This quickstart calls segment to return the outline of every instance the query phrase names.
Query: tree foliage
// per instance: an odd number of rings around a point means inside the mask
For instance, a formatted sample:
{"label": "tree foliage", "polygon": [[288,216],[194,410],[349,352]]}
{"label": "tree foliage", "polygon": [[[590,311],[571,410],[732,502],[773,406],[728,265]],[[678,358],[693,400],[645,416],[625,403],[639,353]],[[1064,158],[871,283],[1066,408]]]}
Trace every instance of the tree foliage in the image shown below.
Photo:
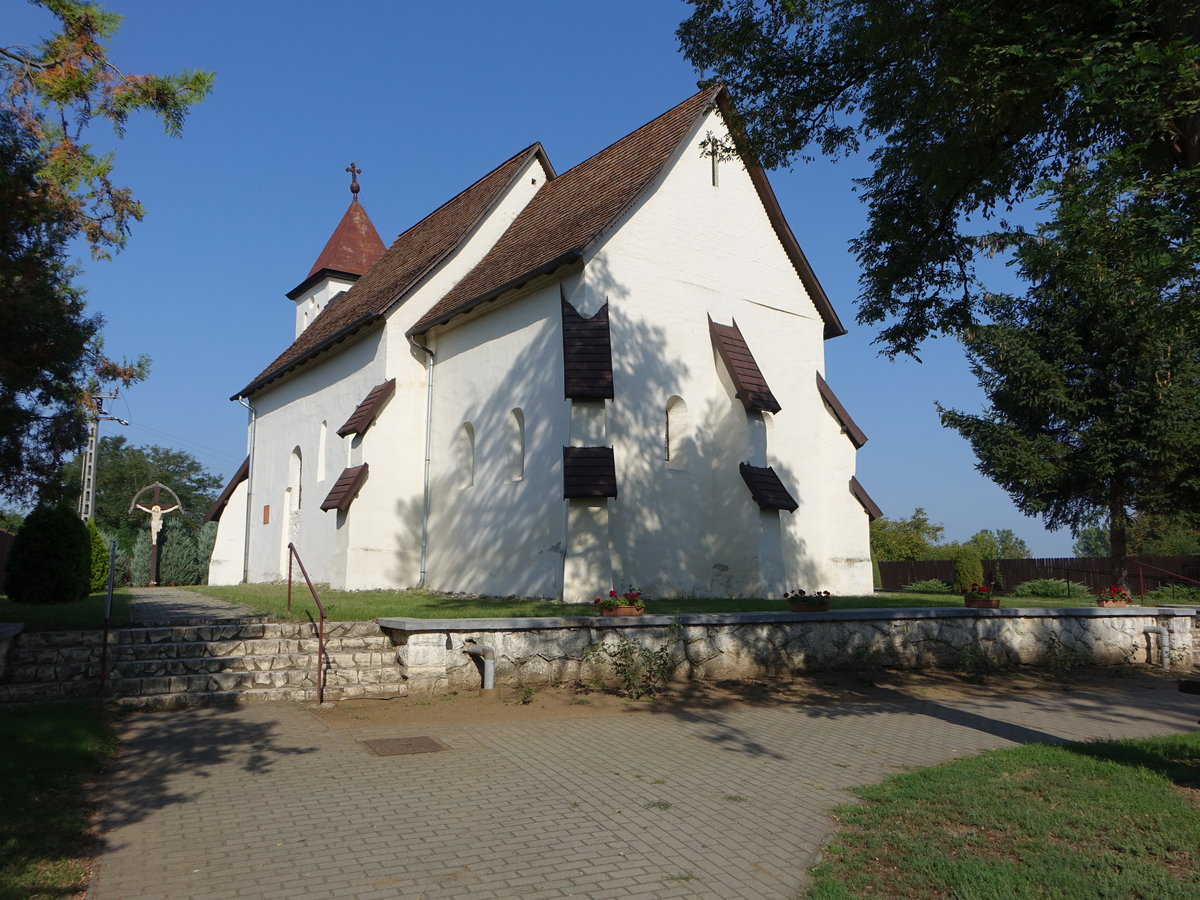
{"label": "tree foliage", "polygon": [[[102,530],[115,536],[127,553],[131,550],[139,530],[146,520],[146,513],[128,511],[137,490],[155,482],[165,484],[178,495],[183,509],[164,516],[164,523],[178,519],[189,532],[196,530],[222,487],[222,478],[207,471],[195,457],[185,451],[153,445],[133,446],[123,436],[102,436],[97,443],[95,521]],[[76,456],[61,469],[56,489],[64,501],[74,502],[79,496],[82,456]]]}
{"label": "tree foliage", "polygon": [[1029,557],[1030,551],[1025,541],[1014,533],[1011,529],[999,529],[995,531],[984,529],[972,536],[966,543],[975,547],[981,559],[987,560],[994,559],[1021,559]]}
{"label": "tree foliage", "polygon": [[933,558],[934,551],[944,532],[943,525],[930,522],[924,509],[917,507],[909,518],[890,519],[883,517],[870,522],[870,542],[872,558],[878,561],[916,560]]}
{"label": "tree foliage", "polygon": [[89,590],[91,549],[87,530],[84,524],[73,511],[65,507],[40,506],[31,512],[14,538],[9,554],[5,575],[5,592],[13,602],[41,604],[71,602],[87,596]]}
{"label": "tree foliage", "polygon": [[1194,451],[1200,438],[1200,285],[1193,250],[1181,251],[1178,233],[1190,227],[1190,210],[1161,210],[1157,196],[1081,175],[1054,185],[1054,217],[1034,234],[1010,238],[1021,277],[1030,287],[1025,297],[997,297],[991,304],[993,321],[962,336],[989,405],[978,415],[942,409],[942,420],[972,443],[980,471],[1003,487],[1023,513],[1042,516],[1050,528],[1079,528],[1108,520],[1112,583],[1124,586],[1128,530],[1134,511],[1162,515],[1200,513],[1200,463]]}
{"label": "tree foliage", "polygon": [[188,110],[210,92],[214,77],[211,72],[187,71],[176,75],[126,74],[108,59],[106,44],[116,33],[124,17],[82,0],[31,0],[57,17],[60,30],[36,44],[0,47],[0,82],[3,86],[2,105],[13,116],[23,132],[36,143],[39,178],[72,234],[81,234],[97,256],[124,244],[132,221],[140,221],[144,211],[129,189],[112,183],[113,155],[99,155],[81,139],[92,120],[106,120],[120,136],[131,114],[142,110],[159,116],[168,135],[179,136]]}
{"label": "tree foliage", "polygon": [[204,96],[213,81],[210,73],[186,73],[176,76],[126,75],[107,59],[105,46],[122,18],[80,0],[34,0],[57,18],[61,30],[37,44],[0,46],[0,301],[3,305],[4,328],[0,330],[0,496],[27,502],[59,465],[64,454],[82,444],[92,391],[103,381],[131,382],[145,376],[148,361],[119,362],[106,357],[100,337],[101,317],[87,314],[67,251],[73,238],[83,237],[100,258],[123,245],[132,222],[140,219],[143,211],[128,189],[111,182],[112,154],[99,154],[81,139],[92,120],[105,119],[120,133],[132,112],[143,110],[159,114],[169,134],[178,134],[187,108]]}
{"label": "tree foliage", "polygon": [[[1196,209],[1200,193],[1200,10],[1193,0],[1068,0],[1051,4],[1029,0],[924,0],[902,4],[884,0],[691,0],[695,12],[678,30],[683,53],[696,67],[714,74],[728,86],[740,110],[740,142],[768,168],[789,163],[814,149],[836,156],[869,149],[872,172],[859,183],[868,211],[868,227],[853,245],[863,268],[859,320],[884,325],[880,338],[886,352],[915,354],[921,341],[934,332],[959,333],[992,313],[974,264],[1021,229],[1004,220],[1011,210],[1073,171],[1099,182],[1134,185],[1151,200],[1144,209],[1164,230],[1176,227],[1176,212]],[[1191,255],[1200,238],[1188,227],[1172,251]]]}

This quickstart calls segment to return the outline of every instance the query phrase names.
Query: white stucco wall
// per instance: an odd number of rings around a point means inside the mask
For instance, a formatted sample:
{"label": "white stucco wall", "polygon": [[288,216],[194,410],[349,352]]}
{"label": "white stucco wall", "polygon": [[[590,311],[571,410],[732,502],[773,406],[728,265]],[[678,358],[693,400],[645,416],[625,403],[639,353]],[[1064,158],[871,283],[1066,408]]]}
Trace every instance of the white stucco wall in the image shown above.
{"label": "white stucco wall", "polygon": [[212,585],[235,585],[242,582],[244,562],[244,540],[246,521],[247,481],[243,481],[234,490],[228,500],[219,520],[208,571],[208,583]]}
{"label": "white stucco wall", "polygon": [[[556,597],[560,595],[567,512],[562,495],[562,448],[570,439],[570,408],[564,397],[560,299],[557,285],[551,285],[442,334],[437,338],[432,443],[430,546],[427,585],[438,590]],[[520,409],[524,419],[524,464],[520,479],[513,478],[513,409]],[[468,486],[462,471],[461,438],[464,422],[472,426],[475,438],[473,478]]]}
{"label": "white stucco wall", "polygon": [[295,310],[295,329],[294,336],[298,337],[316,318],[332,299],[352,286],[357,279],[345,278],[338,276],[327,276],[319,281],[294,300]]}
{"label": "white stucco wall", "polygon": [[[352,460],[352,438],[340,438],[336,433],[371,389],[384,380],[384,330],[377,329],[318,365],[250,397],[256,415],[254,452],[251,457],[249,488],[250,509],[248,578],[250,582],[274,581],[286,576],[286,543],[293,540],[313,581],[332,582],[336,512],[320,510],[320,505],[344,468],[361,460]],[[297,446],[301,452],[300,507],[289,515],[288,479],[292,453]],[[324,433],[324,474],[319,478],[320,445]],[[270,506],[269,520],[264,524],[263,507]],[[372,437],[369,431],[363,439],[364,452]]]}
{"label": "white stucco wall", "polygon": [[[823,324],[772,228],[748,174],[737,161],[719,164],[719,186],[713,186],[711,162],[697,147],[707,133],[725,134],[715,111],[688,140],[671,169],[595,250],[581,277],[571,284],[570,301],[587,313],[608,299],[615,361],[615,398],[609,409],[608,432],[616,452],[620,496],[609,507],[617,586],[632,583],[651,594],[774,595],[791,586],[857,594],[871,589],[866,515],[847,490],[856,451],[826,410],[815,385],[815,373],[824,370]],[[710,339],[707,316],[722,324],[737,323],[782,409],[767,425],[744,411]],[[800,505],[796,513],[759,512],[739,474],[738,462],[773,466]],[[686,469],[670,468],[663,457],[665,408],[672,395],[686,401],[691,442]]]}

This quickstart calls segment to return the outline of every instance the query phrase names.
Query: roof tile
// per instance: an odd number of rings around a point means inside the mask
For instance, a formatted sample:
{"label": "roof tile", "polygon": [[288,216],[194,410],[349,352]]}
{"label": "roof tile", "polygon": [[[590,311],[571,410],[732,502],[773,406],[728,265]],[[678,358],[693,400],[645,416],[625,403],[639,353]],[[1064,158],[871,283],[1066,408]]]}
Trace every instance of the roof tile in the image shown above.
{"label": "roof tile", "polygon": [[536,143],[512,157],[400,235],[382,257],[345,293],[334,299],[296,340],[235,396],[247,396],[296,366],[359,329],[377,321],[388,308],[416,286],[422,277],[460,244],[531,159],[545,154]]}
{"label": "roof tile", "polygon": [[867,436],[852,418],[825,381],[819,372],[816,372],[816,379],[819,392],[846,434],[850,438],[856,449],[861,448],[868,440]]}
{"label": "roof tile", "polygon": [[617,494],[614,451],[612,447],[563,447],[564,498],[615,498]]}
{"label": "roof tile", "polygon": [[320,508],[324,511],[334,510],[343,511],[347,510],[352,502],[358,494],[368,475],[368,464],[364,463],[362,465],[345,468],[332,487]]}
{"label": "roof tile", "polygon": [[736,395],[748,411],[763,411],[778,413],[781,408],[769,387],[734,319],[732,326],[719,325],[709,318],[710,334],[734,384]]}
{"label": "roof tile", "polygon": [[337,434],[343,437],[353,434],[362,434],[370,427],[382,407],[395,391],[396,380],[393,378],[372,388],[356,408],[345,424],[338,430]]}
{"label": "roof tile", "polygon": [[740,472],[754,499],[761,509],[780,509],[793,512],[798,508],[798,504],[780,480],[773,467],[757,467],[744,463],[740,463]]}
{"label": "roof tile", "polygon": [[544,185],[478,265],[410,329],[416,334],[469,309],[494,290],[557,259],[586,248],[639,197],[663,169],[697,121],[714,103],[720,87],[711,87],[701,91],[660,116]]}
{"label": "roof tile", "polygon": [[613,399],[613,372],[607,301],[591,318],[585,318],[563,297],[562,308],[564,362],[564,392],[567,399]]}

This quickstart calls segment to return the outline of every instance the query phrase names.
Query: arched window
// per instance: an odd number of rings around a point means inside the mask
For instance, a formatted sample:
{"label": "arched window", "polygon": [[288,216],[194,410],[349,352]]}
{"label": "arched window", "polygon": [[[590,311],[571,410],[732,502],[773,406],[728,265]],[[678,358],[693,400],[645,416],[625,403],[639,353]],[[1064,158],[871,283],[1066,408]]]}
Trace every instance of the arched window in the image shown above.
{"label": "arched window", "polygon": [[775,449],[774,442],[775,438],[774,431],[774,415],[768,411],[764,411],[761,413],[764,426],[763,431],[763,437],[765,465],[770,466],[774,464],[774,453]]}
{"label": "arched window", "polygon": [[524,475],[525,453],[525,418],[522,410],[518,408],[513,408],[510,415],[510,423],[508,469],[508,479],[513,482],[522,480]]}
{"label": "arched window", "polygon": [[459,485],[463,488],[472,487],[474,480],[475,456],[475,430],[470,422],[463,424],[460,430],[458,440]]}
{"label": "arched window", "polygon": [[287,507],[291,510],[300,510],[302,501],[302,459],[300,447],[296,446],[291,453],[287,489]]}
{"label": "arched window", "polygon": [[323,420],[320,425],[318,446],[317,451],[317,470],[316,475],[318,482],[323,482],[326,477],[326,447],[328,432],[328,425],[327,420]]}
{"label": "arched window", "polygon": [[665,414],[664,458],[669,469],[686,469],[688,464],[688,446],[690,442],[687,407],[685,401],[678,396],[672,396],[667,402]]}

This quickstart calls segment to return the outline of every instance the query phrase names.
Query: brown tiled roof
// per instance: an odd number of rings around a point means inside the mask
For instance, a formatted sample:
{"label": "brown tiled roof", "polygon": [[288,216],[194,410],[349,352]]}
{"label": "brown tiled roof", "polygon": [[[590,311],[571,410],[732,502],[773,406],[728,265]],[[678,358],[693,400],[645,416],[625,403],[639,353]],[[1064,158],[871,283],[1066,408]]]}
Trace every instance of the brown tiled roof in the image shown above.
{"label": "brown tiled roof", "polygon": [[611,447],[563,447],[564,499],[584,498],[617,497],[614,451]]}
{"label": "brown tiled roof", "polygon": [[757,467],[744,463],[740,463],[740,472],[756,503],[763,509],[780,509],[793,512],[798,508],[798,504],[785,487],[772,467]]}
{"label": "brown tiled roof", "polygon": [[591,318],[585,318],[563,297],[562,308],[564,362],[564,396],[569,399],[613,399],[613,371],[607,301]]}
{"label": "brown tiled roof", "polygon": [[718,325],[709,318],[710,334],[735,386],[736,395],[748,411],[758,411],[779,412],[781,408],[770,389],[734,320],[731,326]]}
{"label": "brown tiled roof", "polygon": [[351,434],[362,434],[370,427],[383,405],[395,392],[395,379],[394,378],[372,388],[356,408],[344,425],[338,430],[337,434],[344,437]]}
{"label": "brown tiled roof", "polygon": [[335,510],[346,511],[367,479],[368,471],[368,464],[364,463],[361,465],[344,469],[320,507],[324,511]]}
{"label": "brown tiled roof", "polygon": [[859,482],[856,477],[852,476],[849,481],[849,488],[851,492],[863,507],[867,513],[869,518],[873,520],[883,517],[883,512],[873,500]]}
{"label": "brown tiled roof", "polygon": [[219,521],[224,510],[238,485],[247,479],[249,474],[249,455],[236,471],[203,519],[204,522]]}
{"label": "brown tiled roof", "polygon": [[868,439],[864,432],[857,425],[818,371],[816,377],[818,389],[825,402],[841,425],[844,432],[850,439],[856,448],[860,448],[866,443]]}
{"label": "brown tiled roof", "polygon": [[496,295],[498,289],[515,283],[533,271],[541,269],[557,260],[577,257],[604,232],[611,223],[624,213],[663,170],[685,137],[715,101],[720,88],[710,86],[543,186],[479,264],[410,329],[418,334]]}
{"label": "brown tiled roof", "polygon": [[334,299],[296,340],[235,396],[247,396],[288,371],[358,331],[378,321],[389,307],[400,300],[434,267],[459,245],[506,190],[529,161],[536,157],[541,159],[548,172],[554,173],[539,143],[534,144],[506,161],[399,236],[383,256],[344,294]]}

